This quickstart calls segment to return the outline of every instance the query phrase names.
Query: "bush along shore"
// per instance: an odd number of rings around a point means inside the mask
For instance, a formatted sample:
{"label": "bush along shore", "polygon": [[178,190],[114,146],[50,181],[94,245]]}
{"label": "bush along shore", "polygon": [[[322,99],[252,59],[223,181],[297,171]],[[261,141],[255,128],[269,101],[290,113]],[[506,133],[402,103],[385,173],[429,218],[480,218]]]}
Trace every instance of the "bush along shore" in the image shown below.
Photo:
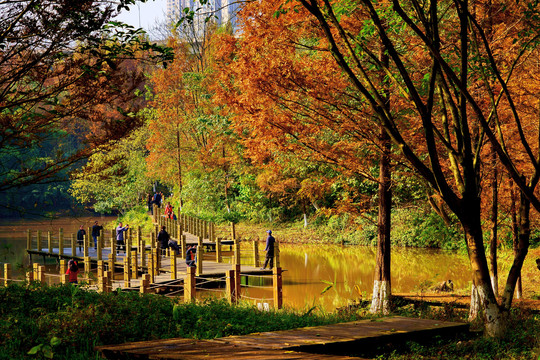
{"label": "bush along shore", "polygon": [[[370,317],[367,307],[353,308],[330,314],[321,314],[311,309],[304,312],[286,310],[262,312],[250,305],[231,305],[220,299],[207,299],[195,304],[179,303],[177,299],[154,295],[129,292],[117,292],[102,294],[69,285],[50,286],[33,283],[29,285],[22,283],[0,288],[0,354],[0,359],[52,358],[57,359],[100,359],[99,354],[94,350],[94,346],[177,337],[207,339],[258,332],[282,330],[356,320]],[[540,316],[517,309],[512,315],[510,330],[504,339],[490,339],[464,334],[462,339],[430,339],[422,344],[410,343],[382,347],[350,355],[398,359],[462,359],[537,359],[540,354]],[[467,315],[466,311],[449,307],[438,310],[427,306],[413,306],[407,305],[394,310],[397,315],[428,318],[451,321],[465,321]]]}

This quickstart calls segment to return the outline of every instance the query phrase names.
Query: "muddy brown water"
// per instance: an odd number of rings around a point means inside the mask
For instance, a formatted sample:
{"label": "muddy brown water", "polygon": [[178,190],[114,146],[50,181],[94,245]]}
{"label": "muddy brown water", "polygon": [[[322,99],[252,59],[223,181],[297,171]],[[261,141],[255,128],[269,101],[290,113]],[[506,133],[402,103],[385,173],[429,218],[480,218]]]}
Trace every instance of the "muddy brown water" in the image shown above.
{"label": "muddy brown water", "polygon": [[[330,312],[336,308],[347,305],[353,300],[369,298],[373,285],[376,249],[371,247],[359,246],[288,244],[280,244],[281,258],[281,265],[284,270],[283,277],[283,302],[285,306],[300,309],[307,309],[314,306]],[[423,291],[442,281],[450,279],[454,282],[455,290],[468,288],[471,278],[468,260],[465,255],[450,251],[394,248],[392,252],[392,293],[407,293]],[[42,230],[45,240],[47,230],[57,234],[59,228],[63,228],[66,237],[77,231],[81,224],[87,229],[96,219],[100,223],[114,221],[116,217],[89,217],[55,219],[19,220],[0,219],[0,263],[7,263],[29,265],[29,258],[26,252],[26,232],[28,228],[33,231]],[[257,303],[272,303],[271,279],[267,278],[248,278],[243,280],[248,286],[243,291],[244,299]],[[48,268],[56,266],[54,260],[49,260]],[[264,261],[264,254],[261,247],[260,259]],[[43,261],[43,259],[34,257],[33,261]],[[249,254],[242,262],[249,262]],[[245,246],[248,254],[249,247]]]}

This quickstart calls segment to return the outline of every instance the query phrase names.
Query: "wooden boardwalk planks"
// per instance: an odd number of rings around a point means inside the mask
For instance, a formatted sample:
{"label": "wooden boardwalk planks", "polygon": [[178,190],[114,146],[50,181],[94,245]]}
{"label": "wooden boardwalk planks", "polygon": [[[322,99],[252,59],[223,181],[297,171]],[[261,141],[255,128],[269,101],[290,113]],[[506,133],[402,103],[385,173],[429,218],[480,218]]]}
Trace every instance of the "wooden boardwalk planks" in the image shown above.
{"label": "wooden boardwalk planks", "polygon": [[401,341],[420,337],[424,339],[438,335],[445,335],[449,336],[468,331],[470,325],[462,323],[443,322],[434,320],[399,317],[389,317],[375,320],[366,320],[290,330],[260,333],[243,336],[234,336],[206,341],[187,339],[173,339],[131,343],[118,345],[104,346],[97,348],[107,359],[291,359],[360,359],[345,355],[355,353],[360,346],[372,346],[382,342],[386,343]]}
{"label": "wooden boardwalk planks", "polygon": [[170,340],[163,340],[129,343],[116,346],[105,346],[97,348],[106,359],[157,359],[162,360],[171,359],[183,359],[196,360],[200,359],[239,360],[268,360],[275,359],[292,360],[297,359],[320,360],[327,360],[334,359],[338,360],[355,359],[361,359],[356,357],[340,356],[307,353],[276,349],[259,349],[231,344],[225,344],[218,340],[168,339]]}

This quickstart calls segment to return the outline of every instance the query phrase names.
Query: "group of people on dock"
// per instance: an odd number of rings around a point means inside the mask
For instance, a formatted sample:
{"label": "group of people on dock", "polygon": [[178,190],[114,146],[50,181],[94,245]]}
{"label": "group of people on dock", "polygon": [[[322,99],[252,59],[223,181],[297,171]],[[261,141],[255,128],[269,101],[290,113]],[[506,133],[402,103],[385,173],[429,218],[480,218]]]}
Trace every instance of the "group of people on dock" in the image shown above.
{"label": "group of people on dock", "polygon": [[[95,220],[94,224],[91,229],[91,235],[94,241],[94,249],[98,250],[97,249],[97,242],[100,235],[101,230],[103,230],[103,226],[99,225],[97,220],[96,222]],[[86,235],[86,230],[84,229],[84,225],[80,225],[80,227],[76,235],[79,251],[83,251],[82,250],[84,243],[84,238]]]}

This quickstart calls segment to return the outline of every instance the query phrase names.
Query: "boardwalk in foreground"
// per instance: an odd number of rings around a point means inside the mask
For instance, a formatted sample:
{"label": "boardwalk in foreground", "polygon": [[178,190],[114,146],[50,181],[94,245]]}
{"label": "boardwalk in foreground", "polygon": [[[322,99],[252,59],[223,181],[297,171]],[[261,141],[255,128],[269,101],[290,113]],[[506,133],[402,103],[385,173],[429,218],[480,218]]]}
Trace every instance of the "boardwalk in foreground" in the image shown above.
{"label": "boardwalk in foreground", "polygon": [[140,342],[98,347],[103,356],[109,359],[209,359],[252,359],[256,360],[271,359],[361,359],[357,357],[349,357],[345,354],[352,354],[362,347],[373,346],[379,343],[389,343],[407,340],[424,339],[438,335],[451,336],[468,331],[469,324],[447,322],[425,319],[417,319],[401,317],[390,317],[374,320],[367,320],[282,331],[259,333],[242,336],[235,336],[205,341],[186,339],[174,339]]}

